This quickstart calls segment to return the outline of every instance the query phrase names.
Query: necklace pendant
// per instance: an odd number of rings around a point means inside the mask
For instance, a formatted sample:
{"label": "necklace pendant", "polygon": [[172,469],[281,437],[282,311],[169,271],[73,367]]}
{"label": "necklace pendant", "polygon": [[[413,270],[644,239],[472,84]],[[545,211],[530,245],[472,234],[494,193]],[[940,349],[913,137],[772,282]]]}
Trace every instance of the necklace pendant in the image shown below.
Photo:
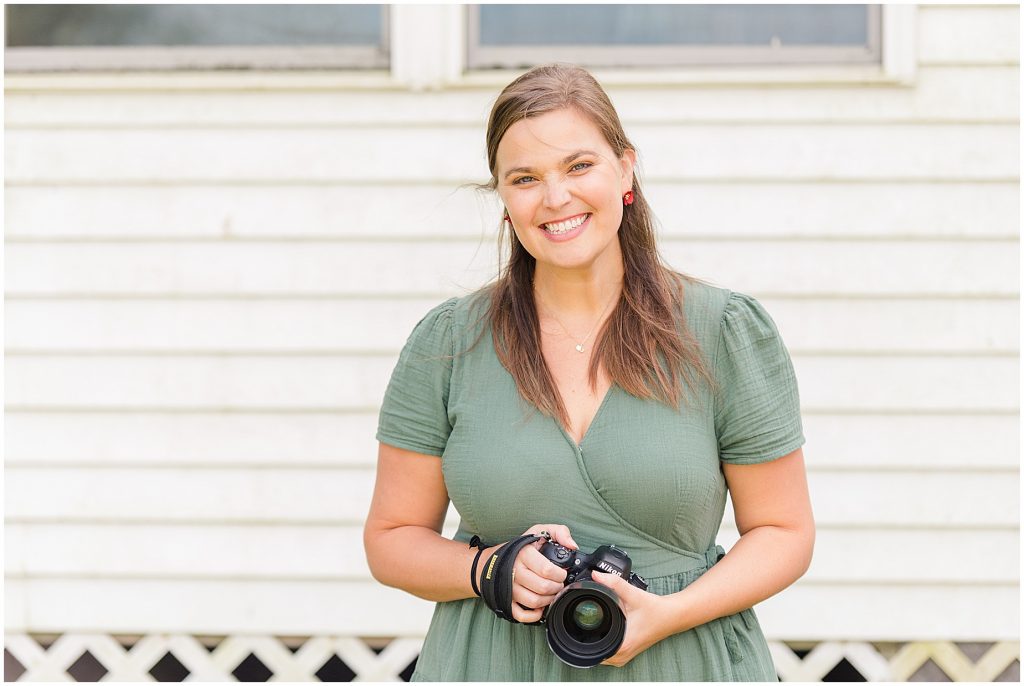
{"label": "necklace pendant", "polygon": [[575,347],[576,350],[581,353],[584,352],[584,348],[582,344],[577,344]]}

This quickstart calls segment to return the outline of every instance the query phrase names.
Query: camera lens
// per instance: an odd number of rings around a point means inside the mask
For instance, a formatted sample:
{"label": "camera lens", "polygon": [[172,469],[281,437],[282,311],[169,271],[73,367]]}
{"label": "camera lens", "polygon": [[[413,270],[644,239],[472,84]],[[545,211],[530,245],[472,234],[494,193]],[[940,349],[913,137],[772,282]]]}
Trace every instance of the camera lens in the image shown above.
{"label": "camera lens", "polygon": [[570,666],[583,668],[594,666],[615,653],[621,644],[625,633],[625,619],[616,594],[610,589],[591,580],[580,580],[566,586],[549,607],[546,616],[546,629],[548,645],[558,658]]}
{"label": "camera lens", "polygon": [[589,649],[601,643],[607,637],[612,626],[611,616],[618,610],[610,605],[608,599],[585,592],[579,592],[579,599],[564,610],[563,615],[565,627],[565,637],[582,647],[585,646]]}
{"label": "camera lens", "polygon": [[573,609],[573,619],[576,625],[584,630],[593,630],[598,628],[601,624],[604,618],[604,611],[598,603],[590,599],[585,599],[578,603]]}

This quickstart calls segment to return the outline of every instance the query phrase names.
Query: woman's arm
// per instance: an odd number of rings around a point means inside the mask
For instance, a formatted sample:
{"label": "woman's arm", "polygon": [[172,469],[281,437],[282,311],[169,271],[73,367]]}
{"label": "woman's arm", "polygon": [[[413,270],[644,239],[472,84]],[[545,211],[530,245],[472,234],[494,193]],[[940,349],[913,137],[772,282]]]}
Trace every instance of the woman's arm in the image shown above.
{"label": "woman's arm", "polygon": [[[398,588],[425,599],[439,602],[475,597],[470,582],[470,569],[477,550],[465,544],[447,539],[440,534],[450,500],[444,483],[440,457],[422,454],[380,443],[375,488],[364,531],[364,545],[370,570],[374,578],[385,585]],[[487,551],[480,556],[486,559]]]}
{"label": "woman's arm", "polygon": [[722,464],[730,492],[740,539],[723,558],[702,576],[683,590],[665,597],[671,604],[669,635],[686,630],[719,617],[735,614],[772,596],[789,586],[807,571],[813,554],[815,527],[808,490],[802,448],[783,457],[766,463],[750,465]]}
{"label": "woman's arm", "polygon": [[[439,458],[380,443],[375,490],[364,530],[364,547],[373,578],[386,585],[401,589],[427,600],[442,602],[475,597],[470,580],[470,571],[478,550],[463,543],[444,538],[441,533],[449,501]],[[519,551],[514,564],[513,615],[520,623],[540,620],[543,607],[551,603],[562,589],[566,571],[553,564],[538,552],[541,545],[540,540]],[[536,524],[523,533],[549,531],[554,541],[577,548],[567,527],[559,524]],[[481,574],[488,557],[504,543],[499,543],[480,552],[477,574]]]}

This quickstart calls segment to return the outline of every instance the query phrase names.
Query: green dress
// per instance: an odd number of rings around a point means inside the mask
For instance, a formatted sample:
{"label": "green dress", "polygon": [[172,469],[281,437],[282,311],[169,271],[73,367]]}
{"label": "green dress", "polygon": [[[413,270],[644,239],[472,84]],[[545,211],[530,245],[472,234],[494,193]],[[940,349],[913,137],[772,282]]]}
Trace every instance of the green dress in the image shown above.
{"label": "green dress", "polygon": [[[755,464],[788,455],[804,443],[797,384],[790,358],[772,319],[753,297],[707,284],[687,282],[684,308],[690,328],[724,392],[716,402],[705,383],[677,411],[657,401],[637,398],[612,383],[580,445],[554,419],[543,415],[520,397],[513,379],[497,358],[486,322],[480,324],[473,294],[448,300],[433,308],[415,327],[399,357],[382,404],[376,438],[383,443],[441,458],[445,485],[462,521],[453,539],[468,542],[474,533],[490,544],[510,540],[537,523],[564,523],[585,553],[603,544],[615,544],[629,553],[635,571],[647,578],[649,592],[666,595],[685,588],[725,554],[715,541],[723,515],[727,488],[720,462]],[[567,666],[549,651],[543,626],[515,624],[499,619],[477,597],[437,603],[412,680],[423,681],[778,681],[772,659],[753,608],[663,639],[621,668],[603,665],[582,669]],[[481,328],[487,330],[477,346],[467,353]]]}

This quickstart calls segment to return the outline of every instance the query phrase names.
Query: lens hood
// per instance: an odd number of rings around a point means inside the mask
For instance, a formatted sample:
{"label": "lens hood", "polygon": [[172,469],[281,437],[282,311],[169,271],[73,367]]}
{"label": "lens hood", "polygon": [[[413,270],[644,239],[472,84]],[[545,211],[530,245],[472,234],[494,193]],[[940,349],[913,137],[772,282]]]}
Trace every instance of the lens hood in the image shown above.
{"label": "lens hood", "polygon": [[625,634],[625,617],[620,605],[618,596],[609,588],[591,580],[580,580],[565,586],[548,608],[545,618],[547,641],[552,652],[561,660],[572,667],[583,668],[595,666],[616,653],[621,645]]}

